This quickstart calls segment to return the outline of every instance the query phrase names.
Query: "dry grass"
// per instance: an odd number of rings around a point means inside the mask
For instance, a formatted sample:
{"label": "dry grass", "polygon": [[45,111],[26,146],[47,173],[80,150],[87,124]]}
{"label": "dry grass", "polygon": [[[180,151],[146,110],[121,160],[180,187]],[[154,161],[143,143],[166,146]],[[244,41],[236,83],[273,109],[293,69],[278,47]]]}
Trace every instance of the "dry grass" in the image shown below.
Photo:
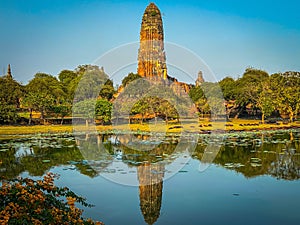
{"label": "dry grass", "polygon": [[176,123],[173,121],[166,125],[165,123],[161,121],[156,124],[152,123],[148,124],[147,123],[141,124],[130,124],[112,125],[102,126],[100,125],[96,127],[91,126],[88,128],[84,127],[86,126],[74,127],[71,125],[45,125],[23,126],[0,126],[0,135],[16,135],[29,134],[50,133],[73,132],[73,129],[81,131],[88,130],[96,130],[100,132],[111,131],[115,130],[129,132],[137,132],[141,131],[166,133],[164,132],[172,133],[176,133],[184,131],[191,132],[196,132],[216,130],[237,131],[263,130],[276,129],[288,129],[292,127],[300,127],[300,123],[295,122],[287,124],[259,124],[260,120],[250,120],[234,119],[229,122],[209,122],[208,120],[194,121],[190,121],[186,120],[181,123]]}
{"label": "dry grass", "polygon": [[56,125],[35,125],[33,126],[0,126],[0,135],[9,135],[28,134],[48,133],[51,133],[70,132],[72,132],[73,128],[72,125],[62,125],[64,126]]}

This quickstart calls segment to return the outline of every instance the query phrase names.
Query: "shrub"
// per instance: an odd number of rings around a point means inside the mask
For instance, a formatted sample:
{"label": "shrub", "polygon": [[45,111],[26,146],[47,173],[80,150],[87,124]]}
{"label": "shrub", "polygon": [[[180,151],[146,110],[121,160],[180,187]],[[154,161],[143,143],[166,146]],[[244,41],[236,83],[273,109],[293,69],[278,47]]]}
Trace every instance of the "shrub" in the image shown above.
{"label": "shrub", "polygon": [[75,201],[86,207],[92,207],[92,205],[87,203],[84,198],[77,195],[66,187],[61,188],[54,185],[54,180],[58,175],[51,173],[47,173],[42,180],[37,180],[37,181],[27,178],[18,178],[8,181],[2,180],[2,185],[0,188],[0,224],[42,224],[40,225],[49,224],[63,224],[67,225],[88,224],[90,225],[95,224],[102,224],[104,223],[94,221],[90,219],[85,219],[81,216],[83,211],[75,206]]}

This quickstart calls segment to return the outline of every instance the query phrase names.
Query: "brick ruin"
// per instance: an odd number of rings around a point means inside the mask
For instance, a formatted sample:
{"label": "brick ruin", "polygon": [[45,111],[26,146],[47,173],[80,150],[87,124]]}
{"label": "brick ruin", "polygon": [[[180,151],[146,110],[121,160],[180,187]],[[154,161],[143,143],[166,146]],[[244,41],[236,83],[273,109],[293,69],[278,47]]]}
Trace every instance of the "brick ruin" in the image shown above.
{"label": "brick ruin", "polygon": [[[164,38],[163,25],[161,13],[157,6],[153,3],[150,3],[146,8],[144,13],[142,19],[140,34],[140,47],[138,51],[138,64],[137,73],[143,77],[155,82],[160,82],[165,84],[169,86],[176,94],[180,95],[184,94],[181,92],[188,93],[193,85],[180,82],[175,78],[168,75],[167,67],[166,62],[166,54],[164,48]],[[201,73],[202,82],[204,81]]]}
{"label": "brick ruin", "polygon": [[161,14],[158,8],[154,3],[150,3],[147,7],[145,11],[142,19],[140,35],[140,46],[138,54],[138,68],[137,73],[142,76],[153,80],[158,80],[162,79],[166,80],[167,76],[166,58],[164,50],[164,41],[163,26]]}

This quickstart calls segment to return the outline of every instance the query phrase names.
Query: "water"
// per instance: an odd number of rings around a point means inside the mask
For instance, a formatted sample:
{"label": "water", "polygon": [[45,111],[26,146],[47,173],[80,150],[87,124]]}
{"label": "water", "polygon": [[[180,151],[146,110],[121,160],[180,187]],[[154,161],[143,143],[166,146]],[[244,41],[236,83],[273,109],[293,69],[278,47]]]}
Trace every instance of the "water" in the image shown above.
{"label": "water", "polygon": [[[59,186],[68,186],[78,194],[86,197],[89,203],[95,204],[94,208],[84,208],[84,216],[110,224],[270,224],[298,224],[300,220],[299,210],[300,194],[300,131],[296,130],[253,133],[234,133],[217,136],[201,135],[197,137],[197,143],[192,135],[183,138],[171,136],[152,137],[147,135],[116,135],[79,136],[75,138],[67,134],[48,134],[0,141],[0,175],[12,178],[20,175],[39,178],[48,171],[60,174],[60,178],[55,182]],[[209,167],[205,167],[204,161],[209,162],[209,156],[214,155],[213,149],[218,150],[213,162]],[[215,147],[207,149],[210,145]]]}

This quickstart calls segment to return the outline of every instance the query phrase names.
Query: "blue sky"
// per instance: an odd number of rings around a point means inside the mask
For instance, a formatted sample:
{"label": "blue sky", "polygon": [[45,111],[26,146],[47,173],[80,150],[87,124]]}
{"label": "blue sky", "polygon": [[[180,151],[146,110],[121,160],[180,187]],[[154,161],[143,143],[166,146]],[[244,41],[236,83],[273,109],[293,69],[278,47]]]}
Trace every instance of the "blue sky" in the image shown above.
{"label": "blue sky", "polygon": [[[39,71],[56,75],[63,69],[73,69],[82,64],[89,64],[109,50],[123,44],[138,41],[141,20],[144,10],[151,1],[120,1],[34,0],[0,0],[0,33],[1,37],[0,48],[0,57],[1,75],[10,62],[15,79],[25,84]],[[165,41],[175,43],[191,50],[204,60],[215,74],[218,80],[228,76],[236,78],[242,75],[245,68],[250,66],[265,70],[271,74],[277,72],[292,70],[300,71],[300,3],[296,1],[271,1],[267,0],[253,1],[224,0],[170,1],[154,1],[163,14]]]}

